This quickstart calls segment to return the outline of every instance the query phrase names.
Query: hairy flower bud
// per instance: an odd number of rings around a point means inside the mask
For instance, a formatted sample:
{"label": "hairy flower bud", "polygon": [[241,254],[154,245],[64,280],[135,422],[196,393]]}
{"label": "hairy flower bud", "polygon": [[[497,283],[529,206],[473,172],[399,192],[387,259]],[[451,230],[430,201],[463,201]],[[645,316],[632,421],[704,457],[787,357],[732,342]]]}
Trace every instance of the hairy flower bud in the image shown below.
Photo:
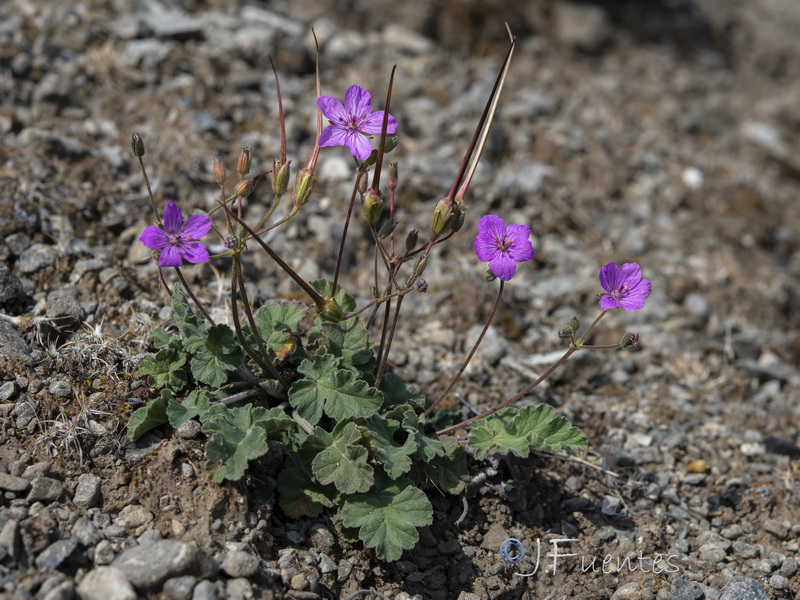
{"label": "hairy flower bud", "polygon": [[387,154],[389,153],[397,147],[399,142],[397,135],[387,135],[384,146],[384,153]]}
{"label": "hairy flower bud", "polygon": [[279,159],[275,159],[273,163],[273,178],[272,182],[273,192],[277,197],[283,195],[288,187],[291,161],[280,163]]}
{"label": "hairy flower bud", "polygon": [[335,300],[327,296],[323,296],[324,305],[317,305],[316,308],[317,314],[324,320],[335,323],[341,322],[344,318],[344,313]]}
{"label": "hairy flower bud", "polygon": [[620,339],[620,348],[632,351],[638,346],[639,340],[639,335],[632,333],[627,333]]}
{"label": "hairy flower bud", "polygon": [[221,159],[215,157],[213,165],[213,172],[216,180],[219,185],[223,185],[227,177],[226,173],[226,169],[224,164]]}
{"label": "hairy flower bud", "polygon": [[497,277],[491,270],[492,269],[487,269],[485,273],[484,274],[484,281],[486,282],[490,282],[494,281]]}
{"label": "hairy flower bud", "polygon": [[569,325],[563,327],[558,330],[558,334],[559,338],[566,339],[572,337],[574,333],[574,329]]}
{"label": "hairy flower bud", "polygon": [[134,133],[131,137],[131,146],[132,152],[136,157],[140,158],[144,156],[145,152],[145,148],[143,140],[138,133]]}
{"label": "hairy flower bud", "polygon": [[237,183],[234,189],[237,196],[246,197],[252,193],[255,187],[255,183],[256,183],[254,179],[246,179]]}
{"label": "hairy flower bud", "polygon": [[580,327],[580,322],[578,318],[577,317],[573,317],[570,322],[570,326],[572,330],[576,332],[579,331]]}
{"label": "hairy flower bud", "polygon": [[450,228],[454,232],[458,232],[463,226],[465,219],[465,215],[466,209],[463,202],[457,202],[454,206],[454,218]]}
{"label": "hairy flower bud", "polygon": [[447,233],[456,217],[453,209],[453,203],[447,197],[438,202],[435,208],[431,224],[431,229],[434,235],[437,237]]}
{"label": "hairy flower bud", "polygon": [[313,172],[308,170],[307,167],[298,171],[296,178],[294,191],[293,194],[293,202],[296,208],[298,209],[306,204],[315,186],[316,180],[317,179]]}
{"label": "hairy flower bud", "polygon": [[390,235],[395,229],[398,223],[395,219],[391,219],[382,225],[379,231],[378,236],[380,239],[384,239]]}
{"label": "hairy flower bud", "polygon": [[364,216],[369,223],[373,225],[379,220],[382,212],[382,199],[379,191],[369,188],[365,195],[363,207]]}
{"label": "hairy flower bud", "polygon": [[369,156],[363,161],[366,165],[373,166],[377,161],[377,154],[378,156],[377,150],[373,149]]}
{"label": "hairy flower bud", "polygon": [[406,251],[409,252],[413,251],[417,244],[419,232],[415,229],[412,229],[408,234],[406,238],[405,243]]}
{"label": "hairy flower bud", "polygon": [[420,276],[423,274],[427,266],[427,258],[424,254],[418,258],[414,266],[414,271],[415,275]]}
{"label": "hairy flower bud", "polygon": [[387,183],[389,190],[393,191],[397,188],[398,182],[398,162],[389,162],[388,179]]}
{"label": "hairy flower bud", "polygon": [[244,147],[242,151],[239,158],[237,167],[237,171],[242,179],[248,172],[249,174],[251,163],[251,149],[248,147]]}

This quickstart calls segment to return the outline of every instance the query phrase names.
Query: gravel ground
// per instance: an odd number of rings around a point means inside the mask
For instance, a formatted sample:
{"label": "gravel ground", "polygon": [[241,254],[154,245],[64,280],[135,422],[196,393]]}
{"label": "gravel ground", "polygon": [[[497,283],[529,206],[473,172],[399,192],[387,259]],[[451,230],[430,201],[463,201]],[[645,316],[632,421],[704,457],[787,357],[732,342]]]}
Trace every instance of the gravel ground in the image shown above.
{"label": "gravel ground", "polygon": [[[337,2],[332,0],[258,3],[185,0],[170,7],[151,0],[89,0],[81,3],[9,0],[0,6],[0,132],[0,502],[0,596],[16,599],[194,599],[283,598],[723,600],[794,599],[800,594],[800,406],[800,202],[800,5],[794,0],[529,1]],[[392,112],[400,124],[400,229],[427,228],[434,204],[448,189],[508,45],[502,21],[509,21],[519,42],[493,133],[470,195],[465,230],[428,266],[428,295],[411,297],[391,361],[399,372],[431,394],[457,367],[494,299],[470,250],[476,221],[489,212],[532,227],[537,259],[514,278],[486,344],[456,391],[475,407],[487,406],[530,382],[561,347],[554,332],[574,315],[589,323],[596,313],[597,269],[608,262],[639,261],[654,287],[645,311],[609,315],[596,337],[613,340],[637,330],[643,342],[635,354],[581,353],[530,397],[553,404],[587,434],[591,449],[578,457],[544,455],[471,463],[475,478],[463,498],[433,497],[435,524],[420,531],[420,545],[390,565],[338,537],[329,519],[290,520],[276,504],[274,472],[255,472],[238,484],[215,485],[204,475],[204,440],[196,429],[160,430],[132,445],[123,430],[131,411],[157,395],[135,372],[151,329],[171,317],[146,250],[136,240],[151,219],[146,191],[128,145],[131,133],[140,132],[147,146],[146,162],[157,198],[208,210],[215,199],[212,159],[219,155],[232,168],[243,145],[253,147],[254,171],[270,169],[280,140],[269,54],[279,68],[293,167],[306,165],[314,135],[313,25],[321,44],[323,93],[339,96],[354,82],[381,96],[392,65],[398,64]],[[320,184],[304,213],[271,242],[306,277],[330,274],[352,173],[343,149],[328,149],[319,158]],[[297,292],[264,257],[255,255],[252,295],[261,302]],[[344,286],[368,298],[370,270],[358,261],[367,247],[356,235],[349,250]],[[216,273],[207,264],[185,270],[205,300],[217,298]],[[502,563],[497,548],[512,536],[528,551],[516,566]]]}

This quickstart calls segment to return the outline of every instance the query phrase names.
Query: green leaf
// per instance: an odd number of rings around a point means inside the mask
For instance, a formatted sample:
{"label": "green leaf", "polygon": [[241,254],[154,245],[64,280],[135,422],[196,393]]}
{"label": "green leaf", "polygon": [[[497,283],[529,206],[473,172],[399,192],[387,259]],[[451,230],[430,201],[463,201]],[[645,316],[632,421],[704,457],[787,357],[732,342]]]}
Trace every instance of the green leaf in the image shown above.
{"label": "green leaf", "polygon": [[[255,315],[256,329],[267,347],[279,360],[285,358],[293,353],[297,345],[293,334],[300,334],[299,323],[306,315],[307,309],[300,303],[287,303],[285,304],[270,304],[262,306]],[[257,347],[254,338],[250,345]],[[252,338],[252,331],[248,337]],[[249,327],[244,328],[249,332]]]}
{"label": "green leaf", "polygon": [[369,417],[376,412],[382,403],[383,397],[380,391],[357,378],[353,371],[339,368],[335,357],[327,354],[304,360],[297,368],[305,377],[296,381],[289,390],[289,403],[298,410],[299,414],[313,425],[317,424],[324,413],[339,422],[350,417]]}
{"label": "green leaf", "polygon": [[384,408],[388,408],[405,404],[412,404],[422,408],[427,408],[428,400],[419,394],[418,390],[412,385],[404,381],[396,373],[386,373],[381,381],[381,390],[384,394]]}
{"label": "green leaf", "polygon": [[187,399],[181,402],[171,399],[166,409],[166,413],[170,424],[173,428],[178,428],[186,422],[195,417],[202,415],[210,409],[213,396],[211,392],[200,390],[194,390],[189,395]]}
{"label": "green leaf", "polygon": [[510,407],[497,412],[489,418],[479,420],[469,435],[469,445],[475,448],[475,457],[481,461],[493,450],[501,454],[512,454],[522,457],[527,457],[532,449],[556,452],[563,450],[575,451],[586,447],[587,440],[580,430],[570,424],[563,416],[557,415],[553,407],[545,404],[541,404],[520,409]]}
{"label": "green leaf", "polygon": [[351,421],[342,426],[334,427],[332,443],[314,458],[312,464],[312,472],[319,482],[323,484],[333,483],[341,493],[346,494],[365,492],[372,486],[374,480],[372,467],[367,463],[369,456],[368,450],[363,444],[362,434],[357,425]]}
{"label": "green leaf", "polygon": [[267,435],[291,427],[293,423],[279,408],[268,411],[262,407],[245,406],[232,408],[217,404],[212,406],[206,413],[203,422],[203,430],[210,438],[206,448],[207,466],[213,481],[220,482],[224,480],[238,480],[243,476],[249,461],[263,456],[268,450]]}
{"label": "green leaf", "polygon": [[149,341],[152,346],[158,349],[164,349],[169,347],[174,338],[171,334],[170,334],[162,327],[158,327],[151,332],[149,336]]}
{"label": "green leaf", "polygon": [[204,336],[195,335],[185,341],[187,351],[194,354],[190,363],[192,375],[199,381],[213,387],[219,387],[227,381],[229,372],[236,370],[241,364],[243,357],[242,352],[234,333],[227,325],[217,324],[207,329]]}
{"label": "green leaf", "polygon": [[440,491],[452,494],[459,494],[465,489],[470,480],[468,472],[465,448],[452,438],[446,438],[441,441],[445,454],[441,456],[437,456],[429,461],[418,461],[415,466],[424,478],[424,484],[433,486]]}
{"label": "green leaf", "polygon": [[395,561],[401,558],[403,550],[413,548],[419,540],[418,527],[432,524],[433,509],[425,494],[405,478],[397,481],[381,480],[377,481],[377,490],[346,499],[338,514],[344,527],[358,528],[360,538],[367,547],[375,549],[378,559],[386,561]]}
{"label": "green leaf", "polygon": [[336,491],[333,485],[323,485],[316,481],[311,472],[311,461],[304,459],[303,454],[289,453],[285,461],[285,467],[278,476],[277,483],[279,494],[279,503],[283,511],[291,518],[310,517],[317,517],[325,507],[333,507],[336,496]]}
{"label": "green leaf", "polygon": [[[367,426],[372,434],[377,446],[376,457],[381,463],[386,474],[392,479],[396,479],[410,470],[412,463],[411,455],[417,450],[415,437],[400,427],[400,423],[393,419],[388,419],[376,413],[370,419]],[[401,443],[396,440],[398,434],[406,437]]]}
{"label": "green leaf", "polygon": [[332,294],[333,286],[332,282],[324,279],[319,279],[311,282],[311,285],[316,289],[324,296],[332,297],[341,309],[346,313],[354,311],[356,307],[356,302],[353,297],[347,294],[341,286],[337,285],[337,289],[336,294]]}
{"label": "green leaf", "polygon": [[176,392],[184,388],[187,383],[187,374],[183,367],[187,358],[185,353],[174,348],[167,348],[160,351],[154,355],[145,357],[140,363],[137,370],[138,374],[150,376],[151,384],[155,387],[166,387]]}
{"label": "green leaf", "polygon": [[206,324],[204,320],[199,316],[193,314],[186,300],[183,289],[179,283],[175,283],[171,300],[171,305],[173,309],[173,318],[183,338],[185,339],[198,334],[205,330]]}
{"label": "green leaf", "polygon": [[432,461],[436,456],[445,456],[445,449],[440,439],[426,435],[423,431],[423,426],[419,421],[419,417],[411,406],[405,405],[406,406],[397,407],[388,413],[387,416],[398,420],[403,428],[409,432],[413,437],[417,448],[414,456],[420,460],[425,461]]}
{"label": "green leaf", "polygon": [[321,326],[321,332],[326,340],[324,346],[329,353],[341,359],[341,366],[350,366],[359,371],[371,374],[375,366],[375,360],[373,355],[368,333],[366,329],[356,316],[336,323],[332,322],[324,322]]}
{"label": "green leaf", "polygon": [[161,395],[144,406],[136,410],[131,416],[128,426],[128,436],[132,441],[136,441],[145,433],[167,422],[167,406],[170,400],[174,401],[172,393],[167,390],[162,390]]}

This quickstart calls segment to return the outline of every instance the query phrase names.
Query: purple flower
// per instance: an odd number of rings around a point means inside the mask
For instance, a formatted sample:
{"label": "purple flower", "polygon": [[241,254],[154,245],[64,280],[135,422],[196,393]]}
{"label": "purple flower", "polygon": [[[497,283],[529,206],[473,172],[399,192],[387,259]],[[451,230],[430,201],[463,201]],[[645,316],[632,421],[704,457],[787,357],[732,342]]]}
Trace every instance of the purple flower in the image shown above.
{"label": "purple flower", "polygon": [[[321,112],[331,123],[320,135],[319,146],[329,146],[344,145],[356,159],[363,161],[368,158],[372,150],[371,143],[365,134],[380,134],[384,116],[384,110],[372,112],[371,94],[357,85],[352,85],[345,91],[345,105],[332,96],[322,96],[318,98],[317,104]],[[397,121],[389,114],[387,126],[387,133],[392,134],[396,132]]]}
{"label": "purple flower", "polygon": [[499,278],[504,281],[508,281],[514,276],[516,269],[516,263],[530,261],[534,255],[534,250],[529,240],[530,228],[523,225],[512,225],[506,226],[504,220],[494,215],[487,215],[478,220],[478,233],[474,242],[474,249],[479,260],[489,263],[490,270]]}
{"label": "purple flower", "polygon": [[600,269],[599,278],[601,285],[606,292],[600,299],[599,304],[604,311],[619,307],[631,312],[643,308],[646,298],[651,294],[651,282],[642,277],[641,267],[635,263],[627,263],[619,267],[614,263],[610,263]]}
{"label": "purple flower", "polygon": [[146,247],[161,251],[158,261],[160,267],[181,267],[184,259],[191,263],[198,263],[208,261],[209,257],[208,251],[201,243],[194,240],[204,237],[209,231],[211,227],[211,219],[204,215],[192,215],[184,222],[180,209],[170,200],[167,204],[163,214],[163,228],[152,226],[147,226],[139,239]]}

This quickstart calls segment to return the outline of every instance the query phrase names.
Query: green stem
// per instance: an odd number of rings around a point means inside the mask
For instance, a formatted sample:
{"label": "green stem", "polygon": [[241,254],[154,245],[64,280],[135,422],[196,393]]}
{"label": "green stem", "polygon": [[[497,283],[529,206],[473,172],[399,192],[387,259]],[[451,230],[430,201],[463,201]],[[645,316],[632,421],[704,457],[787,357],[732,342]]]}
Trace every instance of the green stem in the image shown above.
{"label": "green stem", "polygon": [[428,415],[450,392],[465,370],[473,357],[478,347],[481,343],[498,310],[504,290],[505,281],[501,280],[497,297],[492,308],[489,316],[478,338],[461,367],[452,379],[446,388],[431,405],[424,411],[423,415]]}
{"label": "green stem", "polygon": [[154,213],[158,226],[162,227],[163,224],[161,219],[161,215],[158,211],[156,205],[152,191],[149,179],[146,172],[142,157],[137,157],[140,167],[146,186],[148,194],[152,209]]}

